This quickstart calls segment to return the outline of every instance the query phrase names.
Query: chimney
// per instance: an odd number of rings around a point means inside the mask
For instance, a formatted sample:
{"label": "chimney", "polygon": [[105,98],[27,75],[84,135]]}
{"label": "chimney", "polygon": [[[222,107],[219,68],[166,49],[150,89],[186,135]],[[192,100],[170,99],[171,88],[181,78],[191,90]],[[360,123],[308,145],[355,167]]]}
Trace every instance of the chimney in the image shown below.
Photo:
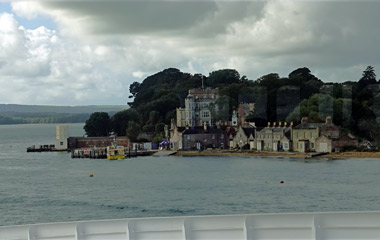
{"label": "chimney", "polygon": [[279,122],[279,127],[283,126],[282,125],[282,122]]}
{"label": "chimney", "polygon": [[290,122],[290,126],[292,127],[293,126],[293,122]]}
{"label": "chimney", "polygon": [[287,122],[284,122],[284,127],[287,127]]}
{"label": "chimney", "polygon": [[302,117],[301,122],[301,124],[307,124],[308,122],[308,118],[306,117]]}
{"label": "chimney", "polygon": [[276,122],[273,122],[273,127],[276,127]]}
{"label": "chimney", "polygon": [[269,128],[271,124],[269,121],[267,125]]}
{"label": "chimney", "polygon": [[332,122],[332,117],[331,116],[327,116],[325,122],[326,120],[326,124],[331,124]]}

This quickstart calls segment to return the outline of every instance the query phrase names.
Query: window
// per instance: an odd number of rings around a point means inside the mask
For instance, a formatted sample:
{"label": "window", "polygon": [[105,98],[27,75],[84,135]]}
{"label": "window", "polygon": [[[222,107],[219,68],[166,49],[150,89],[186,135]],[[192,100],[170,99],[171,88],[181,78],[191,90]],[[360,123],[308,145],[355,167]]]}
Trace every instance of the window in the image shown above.
{"label": "window", "polygon": [[311,132],[311,138],[314,138],[314,132]]}
{"label": "window", "polygon": [[222,133],[221,138],[222,139],[224,139],[224,135]]}
{"label": "window", "polygon": [[215,135],[213,133],[212,138],[213,139],[215,139]]}
{"label": "window", "polygon": [[312,149],[313,147],[314,149],[314,143],[310,143]]}
{"label": "window", "polygon": [[203,111],[202,113],[202,117],[205,118],[206,118],[210,117],[210,113],[207,111]]}
{"label": "window", "polygon": [[188,140],[190,140],[190,135],[187,135],[186,138]]}
{"label": "window", "polygon": [[298,131],[297,133],[297,139],[301,138],[300,137],[300,133]]}
{"label": "window", "polygon": [[283,144],[285,149],[288,149],[288,143],[285,143]]}

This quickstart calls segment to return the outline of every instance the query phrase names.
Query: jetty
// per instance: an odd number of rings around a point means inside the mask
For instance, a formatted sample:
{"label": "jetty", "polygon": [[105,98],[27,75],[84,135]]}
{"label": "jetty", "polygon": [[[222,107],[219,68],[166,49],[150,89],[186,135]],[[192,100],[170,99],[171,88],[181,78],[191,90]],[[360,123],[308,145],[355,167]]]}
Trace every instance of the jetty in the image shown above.
{"label": "jetty", "polygon": [[68,151],[65,149],[57,149],[56,150],[55,145],[40,145],[36,147],[36,145],[34,145],[32,146],[27,148],[27,152],[45,152],[62,151]]}
{"label": "jetty", "polygon": [[[71,150],[71,158],[80,158],[101,159],[107,159],[107,148],[83,148],[79,149],[75,149]],[[129,150],[125,152],[125,158],[130,158],[144,156],[149,156],[157,152],[155,151],[140,151],[128,149]]]}

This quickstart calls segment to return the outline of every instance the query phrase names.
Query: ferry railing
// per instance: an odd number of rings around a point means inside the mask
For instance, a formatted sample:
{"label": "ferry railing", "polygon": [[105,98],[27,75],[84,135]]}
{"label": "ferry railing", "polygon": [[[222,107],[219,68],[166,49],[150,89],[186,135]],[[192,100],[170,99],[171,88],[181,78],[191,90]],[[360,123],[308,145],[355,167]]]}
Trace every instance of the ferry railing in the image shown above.
{"label": "ferry railing", "polygon": [[248,239],[252,240],[267,239],[310,239],[314,240],[331,239],[380,239],[380,212],[340,212],[336,213],[300,213],[233,215],[217,216],[162,217],[152,218],[88,221],[61,223],[55,223],[0,227],[0,240],[7,240],[100,240],[120,240],[169,239],[179,239],[183,240],[190,239]]}

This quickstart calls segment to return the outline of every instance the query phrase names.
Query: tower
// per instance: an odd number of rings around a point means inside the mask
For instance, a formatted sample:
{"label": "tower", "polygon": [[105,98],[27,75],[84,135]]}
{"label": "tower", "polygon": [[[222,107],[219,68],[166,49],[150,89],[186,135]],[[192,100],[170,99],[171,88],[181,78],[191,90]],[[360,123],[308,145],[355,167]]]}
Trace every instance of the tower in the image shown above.
{"label": "tower", "polygon": [[56,128],[56,143],[55,148],[58,150],[66,150],[68,147],[67,143],[67,139],[69,136],[69,129],[68,125],[57,125]]}

